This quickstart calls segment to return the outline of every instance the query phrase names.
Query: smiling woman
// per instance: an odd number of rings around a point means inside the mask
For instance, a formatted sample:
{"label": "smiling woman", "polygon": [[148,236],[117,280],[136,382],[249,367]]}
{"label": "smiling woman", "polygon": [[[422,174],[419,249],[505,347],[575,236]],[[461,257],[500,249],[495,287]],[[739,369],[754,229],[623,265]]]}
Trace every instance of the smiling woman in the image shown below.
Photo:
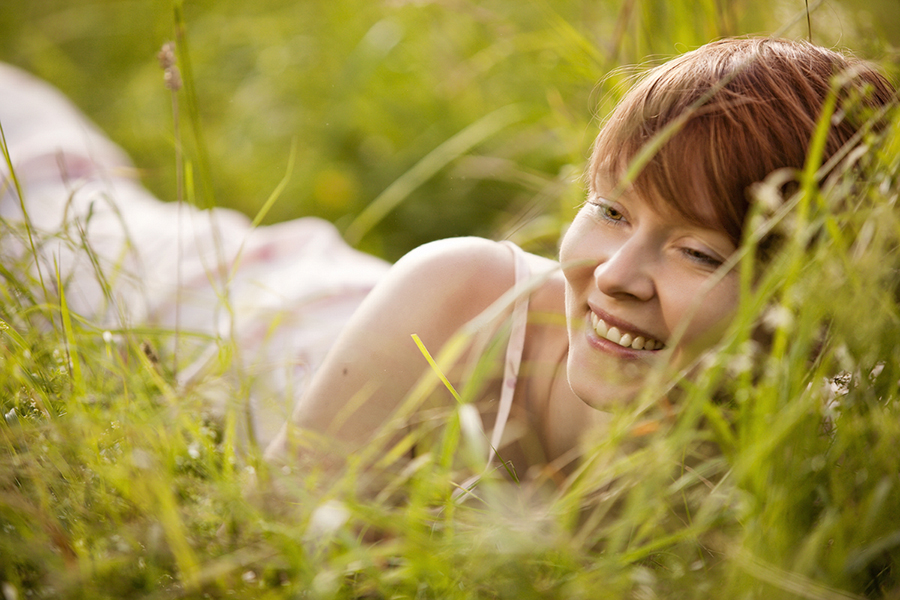
{"label": "smiling woman", "polygon": [[[737,248],[722,230],[696,225],[664,204],[654,205],[634,194],[622,194],[616,202],[594,194],[578,214],[562,243],[560,255],[566,280],[566,303],[569,328],[568,381],[577,396],[592,406],[602,409],[636,396],[654,365],[664,358],[677,368],[686,366],[715,341],[739,302],[737,273],[729,272],[713,285],[709,285],[713,274]],[[676,336],[679,327],[685,328]]]}
{"label": "smiling woman", "polygon": [[[622,100],[600,132],[590,164],[588,198],[563,239],[558,262],[525,252],[511,243],[474,238],[448,239],[419,247],[391,267],[345,246],[328,223],[306,219],[255,229],[240,215],[219,209],[206,213],[156,201],[131,178],[129,159],[88,124],[57,92],[12,69],[0,71],[0,112],[16,177],[6,171],[0,210],[6,222],[24,221],[66,243],[37,258],[45,269],[60,267],[71,308],[116,322],[192,328],[193,340],[231,339],[241,368],[253,375],[248,434],[267,447],[267,457],[286,466],[393,463],[424,451],[440,420],[426,417],[455,410],[455,399],[474,408],[461,411],[469,434],[482,427],[474,414],[493,424],[477,443],[492,462],[497,454],[517,474],[553,474],[573,468],[581,438],[603,425],[613,407],[630,405],[645,389],[649,374],[691,372],[699,357],[720,339],[739,303],[739,275],[731,258],[741,245],[752,200],[749,188],[779,169],[793,170],[783,191],[795,185],[817,131],[824,135],[822,160],[849,155],[864,128],[879,125],[867,115],[895,101],[894,89],[874,68],[851,57],[805,43],[764,38],[717,41],[650,70]],[[178,373],[184,388],[210,374],[219,346],[212,343],[213,354]],[[428,385],[432,370],[422,349],[437,355],[449,388]],[[118,269],[114,279],[97,273],[97,265]],[[467,470],[485,468],[484,454]],[[6,236],[5,250],[15,250],[13,236]],[[29,253],[25,236],[18,254]]]}
{"label": "smiling woman", "polygon": [[[4,597],[210,597],[663,598],[900,597],[900,452],[900,305],[900,116],[893,91],[873,67],[845,55],[798,42],[753,39],[720,41],[645,72],[615,111],[608,110],[579,199],[556,202],[577,205],[555,259],[530,254],[509,243],[464,237],[427,244],[393,265],[348,247],[330,223],[306,219],[255,228],[240,214],[160,202],[141,186],[130,160],[58,92],[15,69],[0,67],[0,122],[9,154],[0,164],[0,584]],[[533,86],[527,64],[554,51],[522,28],[514,44],[507,29],[486,30],[476,41],[497,38],[473,67],[498,71],[553,104],[584,105],[571,86]],[[692,3],[654,0],[663,28],[623,15],[622,25],[656,35],[650,54],[669,46],[666,16],[681,16],[679,30],[703,31],[678,12]],[[439,89],[442,105],[466,104],[465,120],[433,114],[449,132],[490,109]],[[516,134],[479,151],[531,166],[509,148],[553,140]],[[418,32],[450,66],[456,61],[441,27]],[[393,90],[432,85],[414,73],[378,84]],[[215,24],[252,60],[253,44],[220,26],[245,21],[219,17]],[[266,465],[238,431],[246,423],[260,450],[277,433]],[[448,134],[439,132],[402,152],[405,159],[424,154]],[[592,81],[600,75],[557,60],[558,75]],[[320,102],[361,108],[340,85]],[[434,219],[465,206],[431,195]],[[234,96],[181,73],[216,99],[203,112]],[[451,2],[412,3],[426,22]],[[617,50],[636,46],[629,35],[599,52],[633,60]],[[90,86],[98,103],[125,102],[118,93]],[[473,82],[450,69],[436,74],[463,89]],[[609,12],[609,3],[560,1],[561,5]],[[390,164],[392,152],[380,146],[365,159]],[[294,61],[267,78],[307,73]],[[441,383],[420,347],[429,351],[453,390]],[[226,419],[211,419],[210,401],[224,401]],[[352,1],[291,4],[334,6],[343,18]],[[228,70],[236,55],[206,49]],[[132,110],[132,121],[154,121],[145,110]],[[429,46],[402,44],[414,59]],[[517,61],[494,63],[497,48]],[[475,7],[519,7],[491,0]],[[231,175],[255,177],[252,164]],[[390,179],[368,179],[373,192]],[[267,157],[258,143],[241,147]],[[552,4],[524,2],[527,11]]]}
{"label": "smiling woman", "polygon": [[[589,174],[590,189],[587,205],[578,215],[563,242],[560,257],[567,279],[567,314],[569,321],[569,381],[579,397],[600,407],[635,396],[660,346],[669,345],[666,359],[674,370],[686,368],[717,341],[738,303],[738,276],[732,271],[712,276],[740,245],[751,198],[749,187],[779,169],[801,170],[806,162],[808,149],[832,89],[841,100],[825,141],[824,158],[849,151],[861,123],[861,109],[885,105],[893,100],[893,89],[878,72],[854,60],[806,43],[766,39],[720,40],[672,60],[648,72],[618,105],[597,137]],[[849,100],[865,89],[861,99]]]}
{"label": "smiling woman", "polygon": [[[509,345],[491,361],[477,391],[468,395],[483,416],[496,414],[491,446],[520,472],[551,463],[566,469],[580,438],[605,419],[604,411],[636,399],[653,368],[672,374],[686,369],[719,339],[739,303],[739,278],[728,260],[741,243],[751,202],[750,187],[781,168],[795,171],[783,191],[794,186],[820,122],[829,119],[822,160],[851,151],[870,112],[895,101],[893,86],[872,67],[851,57],[803,42],[763,38],[719,40],[650,70],[621,101],[599,134],[590,165],[588,199],[561,242],[560,264],[523,252],[516,247],[477,239],[446,240],[420,248],[398,262],[352,318],[296,408],[294,417],[270,449],[270,457],[292,462],[298,457],[319,459],[321,446],[313,450],[309,435],[326,432],[334,445],[327,452],[354,454],[372,440],[378,424],[388,423],[427,368],[409,336],[416,333],[431,350],[446,347],[455,333],[499,302],[510,315],[514,304],[503,294],[517,289],[519,312],[527,301],[527,319],[513,319],[508,331],[493,321],[488,327]],[[456,387],[466,385],[466,359],[482,355],[472,346],[449,366],[449,380]],[[451,395],[438,391],[432,401],[446,405]]]}

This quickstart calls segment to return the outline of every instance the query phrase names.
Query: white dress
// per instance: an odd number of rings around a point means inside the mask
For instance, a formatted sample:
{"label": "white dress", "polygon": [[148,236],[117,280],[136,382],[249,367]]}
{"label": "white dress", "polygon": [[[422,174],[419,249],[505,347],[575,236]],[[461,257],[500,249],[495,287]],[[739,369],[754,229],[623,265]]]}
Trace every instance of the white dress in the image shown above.
{"label": "white dress", "polygon": [[[248,426],[263,448],[290,416],[294,402],[348,318],[387,269],[389,264],[348,247],[331,224],[310,217],[253,229],[244,214],[221,208],[205,211],[160,201],[141,186],[128,156],[107,138],[56,89],[15,68],[0,64],[0,121],[22,197],[21,201],[5,161],[0,162],[0,216],[3,228],[0,247],[4,259],[30,255],[21,205],[39,242],[40,271],[48,287],[55,287],[55,265],[59,265],[69,307],[113,332],[146,325],[174,330],[179,322],[179,380],[183,386],[216,377],[219,402],[232,403],[243,414],[251,414]],[[110,298],[104,293],[86,247],[94,253],[113,292]],[[223,372],[215,359],[226,346],[238,351],[229,368]],[[237,381],[250,376],[250,395],[242,397]],[[32,260],[32,275],[38,272]]]}

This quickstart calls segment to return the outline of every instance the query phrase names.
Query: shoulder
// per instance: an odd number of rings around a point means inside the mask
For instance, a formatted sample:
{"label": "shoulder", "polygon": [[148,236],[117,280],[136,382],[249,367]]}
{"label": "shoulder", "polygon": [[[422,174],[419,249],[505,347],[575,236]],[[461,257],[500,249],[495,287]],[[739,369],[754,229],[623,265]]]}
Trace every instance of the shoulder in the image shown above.
{"label": "shoulder", "polygon": [[421,286],[446,292],[460,291],[481,292],[490,295],[495,291],[508,289],[514,283],[514,258],[510,249],[500,243],[477,237],[460,237],[439,240],[422,245],[401,258],[392,269],[394,277],[402,281],[410,280]]}
{"label": "shoulder", "polygon": [[468,270],[498,270],[508,269],[512,264],[512,253],[504,244],[479,237],[455,237],[430,242],[416,248],[399,260],[396,266],[405,269],[412,269],[432,267],[443,267],[455,272],[464,272]]}
{"label": "shoulder", "polygon": [[444,268],[455,274],[479,273],[489,275],[507,275],[511,280],[515,269],[515,258],[517,254],[523,257],[531,273],[536,274],[557,269],[559,265],[557,261],[526,252],[510,243],[500,242],[478,237],[458,237],[437,240],[418,247],[403,257],[395,266],[403,269]]}
{"label": "shoulder", "polygon": [[390,269],[387,275],[372,292],[368,302],[374,306],[382,306],[382,314],[394,324],[417,327],[436,336],[436,341],[447,336],[480,313],[514,286],[514,258],[510,249],[499,243],[477,237],[462,237],[439,240],[417,247],[402,258]]}
{"label": "shoulder", "polygon": [[[483,306],[491,302],[513,287],[515,283],[517,254],[525,262],[527,275],[541,276],[547,273],[558,272],[558,262],[526,252],[510,244],[477,237],[458,237],[439,240],[416,248],[405,256],[393,267],[394,275],[399,281],[414,282],[419,285],[465,301],[470,304]],[[548,284],[553,285],[556,278],[550,275]]]}
{"label": "shoulder", "polygon": [[[418,247],[400,259],[372,292],[360,311],[369,317],[369,322],[379,321],[381,326],[400,331],[421,331],[423,340],[429,335],[433,344],[440,345],[462,326],[477,317],[497,323],[512,309],[512,294],[508,294],[514,287],[516,279],[516,253],[522,252],[530,273],[537,275],[558,269],[556,262],[514,249],[508,244],[475,237],[441,239]],[[555,274],[535,288],[529,310],[544,310],[547,303],[540,301],[559,274]],[[550,304],[562,306],[562,294],[554,291],[548,295],[556,300]],[[493,304],[497,310],[484,313]]]}

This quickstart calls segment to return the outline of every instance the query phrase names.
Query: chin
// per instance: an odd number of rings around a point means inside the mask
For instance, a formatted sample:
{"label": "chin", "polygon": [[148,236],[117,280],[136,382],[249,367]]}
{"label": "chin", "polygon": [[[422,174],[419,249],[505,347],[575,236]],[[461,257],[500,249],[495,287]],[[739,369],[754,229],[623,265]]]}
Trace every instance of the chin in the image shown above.
{"label": "chin", "polygon": [[639,396],[646,380],[646,375],[643,369],[627,369],[628,364],[624,370],[635,370],[631,374],[621,372],[613,373],[603,376],[598,372],[588,370],[577,364],[570,355],[567,367],[567,376],[570,388],[574,394],[586,404],[597,410],[608,411],[617,407],[628,406]]}
{"label": "chin", "polygon": [[602,394],[597,394],[596,389],[588,390],[578,390],[573,387],[573,392],[587,405],[596,410],[607,412],[615,410],[617,408],[631,406],[639,394],[641,390],[611,390],[607,391]]}

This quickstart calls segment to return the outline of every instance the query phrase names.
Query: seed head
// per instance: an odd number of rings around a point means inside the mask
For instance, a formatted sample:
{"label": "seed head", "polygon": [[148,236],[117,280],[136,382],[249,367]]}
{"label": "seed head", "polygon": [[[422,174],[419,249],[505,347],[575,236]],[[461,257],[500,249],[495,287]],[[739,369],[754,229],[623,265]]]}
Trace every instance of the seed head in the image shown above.
{"label": "seed head", "polygon": [[172,66],[164,72],[164,83],[167,89],[174,91],[180,90],[182,86],[182,82],[178,68],[176,66]]}
{"label": "seed head", "polygon": [[166,42],[158,53],[157,57],[161,68],[166,70],[174,66],[176,61],[175,50],[175,46],[174,42]]}
{"label": "seed head", "polygon": [[182,81],[179,70],[176,64],[175,44],[172,42],[167,42],[162,47],[157,56],[160,66],[164,71],[164,80],[166,88],[172,91],[177,91],[181,89],[182,85]]}

